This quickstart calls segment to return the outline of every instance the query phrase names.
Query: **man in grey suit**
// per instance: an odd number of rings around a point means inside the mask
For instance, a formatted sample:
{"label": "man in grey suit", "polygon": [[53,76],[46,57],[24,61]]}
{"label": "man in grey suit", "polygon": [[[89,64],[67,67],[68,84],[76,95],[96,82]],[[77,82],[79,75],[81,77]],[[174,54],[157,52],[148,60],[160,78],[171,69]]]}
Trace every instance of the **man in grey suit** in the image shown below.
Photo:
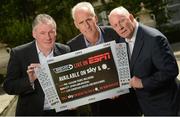
{"label": "man in grey suit", "polygon": [[109,15],[109,20],[111,25],[114,29],[120,36],[124,38],[129,45],[130,62],[130,66],[131,76],[130,85],[135,89],[139,103],[141,107],[142,111],[145,116],[150,115],[167,115],[177,115],[177,107],[176,103],[177,87],[176,78],[178,74],[178,68],[177,63],[170,46],[166,37],[162,33],[155,29],[141,24],[134,19],[133,15],[128,12],[124,7],[119,7],[112,10]]}
{"label": "man in grey suit", "polygon": [[[106,42],[115,40],[119,42],[124,42],[124,40],[120,38],[117,34],[111,27],[107,26],[98,26],[97,24],[98,20],[93,7],[89,2],[81,2],[79,3],[73,7],[72,12],[72,16],[76,27],[81,33],[75,37],[67,43],[70,47],[72,51],[80,50],[81,49],[100,44]],[[98,102],[91,104],[90,103],[91,110],[90,115],[96,115],[100,116],[104,115],[139,115],[138,104],[135,96],[133,93],[129,93],[120,96],[114,99],[108,99]],[[79,115],[89,115],[86,113],[81,111],[81,107],[80,107],[76,109],[81,112],[80,113]]]}
{"label": "man in grey suit", "polygon": [[16,110],[16,115],[18,116],[22,115],[20,116],[45,115],[73,115],[73,112],[67,111],[56,113],[54,109],[51,109],[45,97],[44,93],[36,76],[35,77],[34,68],[38,67],[41,64],[45,63],[48,58],[59,55],[64,54],[70,51],[69,47],[62,44],[56,43],[55,44],[56,36],[56,24],[52,17],[46,14],[39,14],[35,19],[32,25],[32,34],[35,39],[35,41],[16,47],[12,49],[8,66],[7,71],[7,78],[4,83],[3,87],[6,92],[11,95],[18,95],[18,100]]}

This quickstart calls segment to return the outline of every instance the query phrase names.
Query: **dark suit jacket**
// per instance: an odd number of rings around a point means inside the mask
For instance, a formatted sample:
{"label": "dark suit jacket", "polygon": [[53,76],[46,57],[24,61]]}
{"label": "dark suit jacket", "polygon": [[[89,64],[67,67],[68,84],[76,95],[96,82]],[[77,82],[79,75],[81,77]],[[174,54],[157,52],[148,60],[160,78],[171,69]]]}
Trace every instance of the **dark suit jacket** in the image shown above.
{"label": "dark suit jacket", "polygon": [[[35,85],[35,89],[34,90],[30,84],[28,76],[26,70],[27,72],[27,67],[32,63],[39,63],[39,60],[36,47],[35,45],[35,41],[34,41],[27,44],[22,45],[12,49],[8,66],[7,71],[7,77],[4,83],[3,87],[5,91],[9,94],[14,95],[18,95],[19,97],[16,110],[16,115],[42,115],[44,103],[44,93],[42,89],[38,80],[35,80],[34,85]],[[57,44],[56,42],[54,50],[54,56],[60,55],[66,53],[70,51],[68,46],[66,46],[62,44]]]}
{"label": "dark suit jacket", "polygon": [[[98,104],[96,103],[91,104],[92,107],[92,115],[127,115],[139,115],[139,111],[137,102],[136,98],[133,93],[130,94],[126,94],[122,95],[118,98],[113,100],[109,99],[108,99],[98,102],[99,103],[94,109],[94,105],[93,107],[92,105]],[[124,42],[125,42],[124,39],[120,38],[118,35],[111,27],[107,26],[102,26],[104,27],[100,27],[101,32],[105,42],[113,41],[114,40],[119,43]],[[80,34],[74,38],[67,43],[70,47],[72,52],[73,51],[79,50],[85,48],[86,48],[86,44],[84,38],[85,37],[81,34]],[[97,111],[98,110],[100,111]]]}
{"label": "dark suit jacket", "polygon": [[140,104],[143,111],[144,115],[175,115],[176,105],[175,105],[177,86],[175,80],[178,74],[178,67],[175,58],[168,42],[168,41],[164,35],[157,30],[140,24],[138,29],[135,43],[130,63],[131,76],[136,76],[140,78],[141,78],[144,88],[142,89],[136,89],[136,93]]}

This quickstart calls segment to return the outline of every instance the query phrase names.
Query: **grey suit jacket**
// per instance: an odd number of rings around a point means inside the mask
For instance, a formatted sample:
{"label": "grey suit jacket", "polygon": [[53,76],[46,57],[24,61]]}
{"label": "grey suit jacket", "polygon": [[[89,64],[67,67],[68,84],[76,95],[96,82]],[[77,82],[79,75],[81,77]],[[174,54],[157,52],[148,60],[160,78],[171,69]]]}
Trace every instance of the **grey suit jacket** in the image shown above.
{"label": "grey suit jacket", "polygon": [[162,33],[157,30],[140,24],[137,33],[137,35],[132,55],[130,63],[131,76],[136,76],[140,78],[141,78],[144,88],[142,89],[136,89],[136,93],[140,104],[144,114],[147,115],[175,115],[176,105],[175,105],[177,86],[175,80],[178,74],[178,67],[174,56],[167,39],[166,38]]}
{"label": "grey suit jacket", "polygon": [[[8,64],[7,73],[7,77],[4,83],[3,87],[5,91],[9,94],[14,95],[18,95],[18,101],[16,111],[16,115],[42,115],[44,103],[44,93],[42,89],[38,80],[35,80],[34,85],[35,83],[35,88],[34,90],[30,84],[28,76],[26,72],[27,71],[27,67],[32,63],[39,63],[39,60],[36,47],[35,45],[35,41],[32,42],[28,43],[17,47],[12,49],[9,62]],[[62,44],[55,43],[54,54],[54,56],[60,55],[66,53],[70,51],[69,47]]]}

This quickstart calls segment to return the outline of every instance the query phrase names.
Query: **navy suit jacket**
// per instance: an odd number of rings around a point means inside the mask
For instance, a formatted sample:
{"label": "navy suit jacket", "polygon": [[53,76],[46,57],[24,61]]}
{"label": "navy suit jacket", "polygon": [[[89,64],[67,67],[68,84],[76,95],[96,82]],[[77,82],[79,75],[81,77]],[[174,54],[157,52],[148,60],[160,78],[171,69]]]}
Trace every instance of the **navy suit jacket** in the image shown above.
{"label": "navy suit jacket", "polygon": [[[27,72],[27,67],[32,63],[39,63],[39,60],[36,47],[35,45],[35,41],[34,41],[27,44],[22,45],[12,49],[9,62],[8,64],[7,73],[7,77],[4,83],[3,87],[5,91],[9,94],[14,95],[18,95],[18,101],[16,109],[16,115],[42,115],[43,111],[44,101],[44,93],[42,89],[38,80],[35,80],[34,84],[35,88],[34,90],[30,84],[28,76],[26,70]],[[54,56],[60,55],[66,53],[70,51],[69,47],[62,44],[55,43],[54,54]]]}
{"label": "navy suit jacket", "polygon": [[140,24],[138,29],[134,47],[130,62],[131,77],[132,76],[136,76],[140,78],[141,78],[144,88],[142,89],[137,89],[135,90],[140,104],[144,114],[147,115],[175,115],[176,108],[176,104],[175,104],[177,89],[177,85],[175,81],[178,74],[178,68],[175,57],[174,57],[172,49],[171,49],[167,39],[162,33],[155,29],[148,27],[144,25]]}

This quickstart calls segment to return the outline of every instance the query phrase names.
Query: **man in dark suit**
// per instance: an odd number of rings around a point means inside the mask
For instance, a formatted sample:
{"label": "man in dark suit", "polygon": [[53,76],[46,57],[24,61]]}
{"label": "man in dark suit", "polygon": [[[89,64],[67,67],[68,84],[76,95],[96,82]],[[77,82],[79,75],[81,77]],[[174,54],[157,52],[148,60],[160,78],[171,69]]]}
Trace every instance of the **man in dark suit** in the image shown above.
{"label": "man in dark suit", "polygon": [[[106,42],[114,40],[116,40],[120,42],[124,42],[124,40],[120,38],[117,34],[111,27],[107,26],[103,26],[99,27],[97,24],[98,20],[93,7],[89,2],[81,2],[79,3],[73,7],[72,12],[72,16],[74,20],[74,23],[76,27],[81,33],[67,43],[70,47],[72,51],[80,50],[81,49],[100,44]],[[137,105],[134,94],[133,93],[129,93],[119,96],[118,98],[112,99],[108,99],[98,102],[91,104],[90,104],[92,115],[139,115],[138,105]],[[84,113],[81,114],[81,111],[80,111],[80,115],[88,115]],[[82,110],[81,107],[76,110]]]}
{"label": "man in dark suit", "polygon": [[6,92],[11,95],[18,95],[18,100],[16,110],[16,115],[18,116],[23,115],[21,116],[29,115],[27,116],[38,115],[72,115],[74,114],[69,111],[65,111],[57,113],[56,113],[54,109],[51,109],[45,98],[45,95],[43,91],[37,78],[34,73],[34,68],[38,67],[41,64],[45,63],[47,58],[48,58],[66,53],[70,51],[69,47],[62,44],[55,43],[56,37],[56,24],[52,17],[46,14],[39,14],[35,19],[32,26],[33,30],[32,31],[33,36],[35,39],[35,41],[16,47],[12,49],[8,66],[7,73],[7,78],[4,83],[3,87]]}
{"label": "man in dark suit", "polygon": [[119,7],[114,9],[110,12],[109,19],[111,25],[118,34],[126,40],[129,45],[130,62],[130,66],[131,76],[130,85],[135,89],[137,96],[139,102],[142,110],[145,116],[148,115],[177,115],[176,103],[177,87],[176,78],[178,74],[178,68],[177,63],[167,39],[162,33],[155,29],[141,24],[134,19],[133,15],[128,12],[124,7]]}

